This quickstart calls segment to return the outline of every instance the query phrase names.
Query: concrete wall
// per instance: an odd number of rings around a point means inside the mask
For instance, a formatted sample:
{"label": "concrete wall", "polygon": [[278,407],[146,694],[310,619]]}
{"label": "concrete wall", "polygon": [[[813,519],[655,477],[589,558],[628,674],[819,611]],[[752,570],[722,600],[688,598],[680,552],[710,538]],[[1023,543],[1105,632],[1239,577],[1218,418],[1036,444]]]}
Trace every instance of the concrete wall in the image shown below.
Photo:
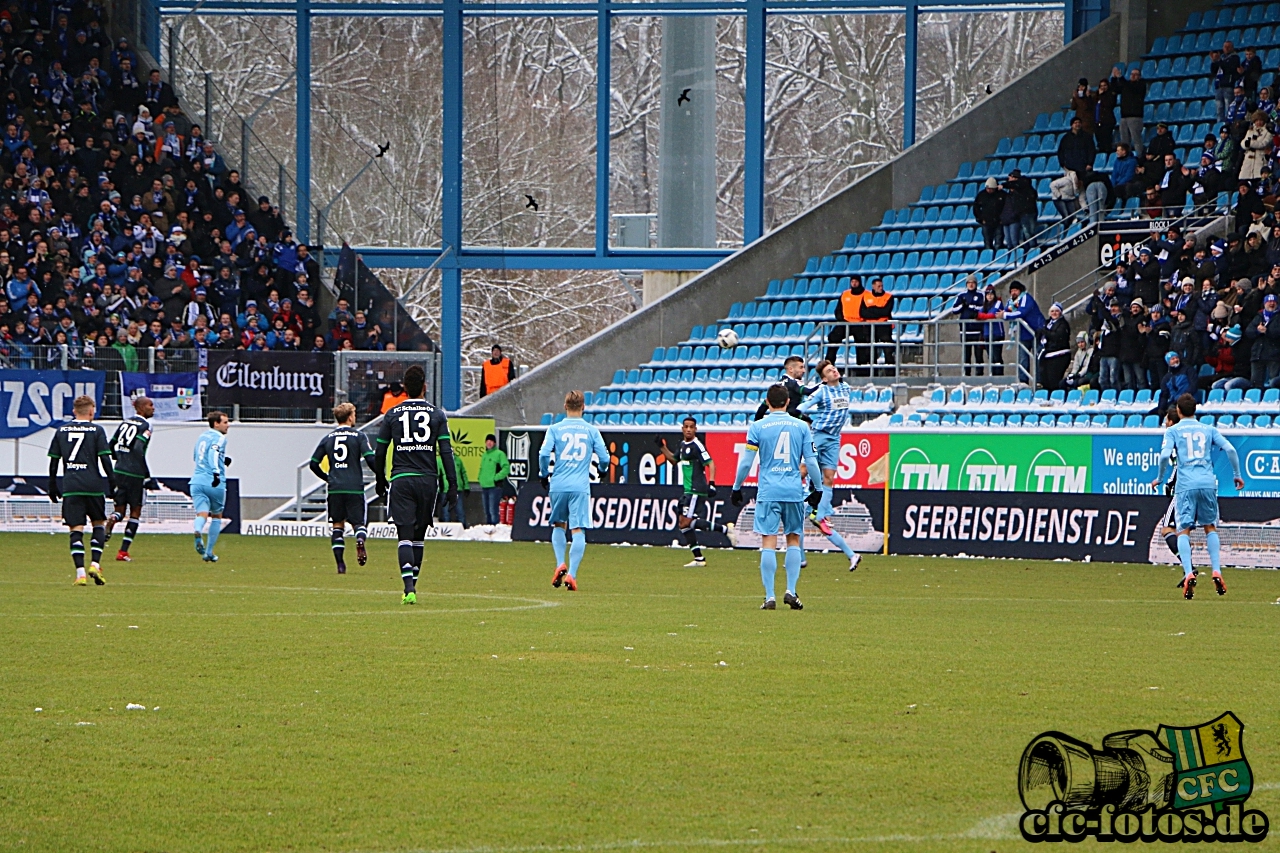
{"label": "concrete wall", "polygon": [[1138,60],[1156,38],[1167,37],[1183,26],[1191,12],[1207,10],[1215,4],[1209,0],[1112,0],[1111,8],[1113,17],[1121,17],[1120,46],[1119,60],[1129,61]]}
{"label": "concrete wall", "polygon": [[[228,453],[234,460],[228,474],[239,479],[242,499],[264,499],[262,504],[253,504],[255,510],[263,506],[270,510],[295,494],[297,464],[307,461],[320,439],[330,431],[332,425],[248,423],[234,422],[228,435]],[[154,475],[160,477],[190,477],[192,469],[192,449],[199,435],[208,426],[202,421],[191,423],[155,423],[148,455],[149,467]],[[0,447],[0,472],[44,478],[48,470],[47,451],[53,430],[46,429],[21,439],[4,441]],[[309,470],[303,470],[303,488],[307,489],[317,482]],[[103,426],[111,436],[119,422],[101,421]],[[243,513],[245,518],[256,518],[246,508]]]}
{"label": "concrete wall", "polygon": [[501,426],[537,422],[544,411],[559,411],[566,389],[593,390],[609,382],[615,370],[650,360],[654,347],[674,345],[687,337],[692,326],[725,317],[732,303],[757,298],[771,278],[783,278],[802,271],[809,256],[826,254],[841,246],[847,233],[867,230],[880,223],[884,211],[917,201],[923,186],[939,184],[955,176],[961,163],[984,157],[995,149],[1000,138],[1024,132],[1033,125],[1037,114],[1057,108],[1068,100],[1074,81],[1082,75],[1095,79],[1108,73],[1117,55],[1120,20],[1114,15],[960,117],[847,188],[720,263],[677,290],[525,374],[509,386],[466,409],[468,414],[493,416]]}

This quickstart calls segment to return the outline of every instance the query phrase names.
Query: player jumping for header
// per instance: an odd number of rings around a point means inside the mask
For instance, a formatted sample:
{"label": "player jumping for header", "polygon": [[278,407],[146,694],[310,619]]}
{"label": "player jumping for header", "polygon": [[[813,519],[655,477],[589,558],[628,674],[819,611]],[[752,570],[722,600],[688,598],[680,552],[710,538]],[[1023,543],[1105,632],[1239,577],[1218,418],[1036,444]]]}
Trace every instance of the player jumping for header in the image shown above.
{"label": "player jumping for header", "polygon": [[[310,470],[320,479],[327,483],[327,504],[329,519],[332,526],[331,546],[339,574],[345,574],[345,525],[349,521],[355,534],[358,564],[363,566],[368,562],[365,545],[367,533],[364,483],[361,465],[362,459],[373,471],[375,455],[366,435],[355,428],[357,408],[349,402],[340,404],[333,409],[333,415],[338,426],[321,441],[310,460]],[[328,471],[321,464],[327,457]]]}
{"label": "player jumping for header", "polygon": [[[93,423],[96,405],[92,397],[80,396],[73,401],[73,420],[63,424],[55,431],[48,453],[50,459],[47,491],[52,502],[62,501],[62,516],[70,532],[70,551],[77,573],[75,585],[87,586],[84,559],[83,530],[86,520],[92,523],[91,560],[88,572],[97,586],[105,584],[100,562],[105,536],[105,495],[113,491],[113,471],[106,433],[101,426]],[[60,464],[63,471],[61,486],[57,483]]]}
{"label": "player jumping for header", "polygon": [[749,425],[744,452],[740,457],[731,499],[735,507],[743,504],[742,486],[758,453],[760,457],[753,531],[761,535],[761,573],[765,596],[761,609],[776,610],[775,588],[777,536],[780,524],[786,538],[787,548],[784,563],[788,580],[783,602],[796,611],[804,608],[796,592],[801,569],[800,533],[803,527],[805,502],[816,507],[823,493],[813,489],[806,500],[800,469],[802,461],[811,472],[818,468],[811,431],[805,423],[787,414],[788,393],[785,387],[779,384],[770,387],[766,395],[769,415]]}
{"label": "player jumping for header", "polygon": [[1152,485],[1158,488],[1165,478],[1171,459],[1176,451],[1178,470],[1174,494],[1178,529],[1177,536],[1178,551],[1184,572],[1183,581],[1180,585],[1185,599],[1193,599],[1197,576],[1192,567],[1192,551],[1189,534],[1192,527],[1199,525],[1203,527],[1212,569],[1212,577],[1218,595],[1225,595],[1227,590],[1220,568],[1220,540],[1215,528],[1219,519],[1218,498],[1218,481],[1214,469],[1212,450],[1216,448],[1225,453],[1230,464],[1236,489],[1240,490],[1244,486],[1237,452],[1215,427],[1195,421],[1196,401],[1190,394],[1184,394],[1176,401],[1181,420],[1165,430],[1157,476]]}
{"label": "player jumping for header", "polygon": [[135,414],[121,422],[109,444],[115,461],[115,478],[114,511],[106,521],[106,538],[109,542],[115,524],[127,518],[124,536],[116,557],[116,561],[131,562],[130,547],[137,534],[147,486],[157,487],[151,477],[146,457],[152,433],[148,419],[154,414],[154,404],[148,397],[137,397],[132,403]]}
{"label": "player jumping for header", "polygon": [[[598,469],[608,464],[609,454],[599,430],[583,419],[584,394],[575,389],[566,395],[564,404],[565,418],[549,427],[539,453],[539,478],[551,504],[552,542],[557,564],[551,585],[558,588],[563,584],[568,591],[577,591],[576,575],[585,551],[585,530],[591,528],[591,509],[590,476],[593,457]],[[571,534],[572,540],[566,564],[566,527]],[[553,454],[555,461],[553,473],[550,468]]]}
{"label": "player jumping for header", "polygon": [[[834,480],[839,461],[842,431],[847,421],[850,401],[850,388],[842,380],[839,370],[830,361],[822,360],[816,366],[816,372],[822,381],[797,408],[812,418],[812,431],[817,458],[821,469],[821,502],[809,514],[809,518],[833,544],[837,546],[849,560],[849,571],[857,570],[861,557],[846,542],[841,534],[833,528],[829,520],[834,513],[832,502]],[[809,468],[810,478],[814,479],[813,468]]]}
{"label": "player jumping for header", "polygon": [[699,504],[716,495],[714,461],[704,445],[697,436],[697,420],[689,415],[682,422],[682,441],[677,452],[673,452],[668,446],[665,438],[658,436],[655,440],[663,457],[670,463],[680,466],[684,492],[681,502],[682,513],[677,520],[685,542],[690,547],[693,558],[685,567],[706,567],[706,562],[697,538],[697,530],[729,534],[729,525],[714,524],[699,517]]}
{"label": "player jumping for header", "polygon": [[[445,502],[450,505],[456,500],[457,490],[454,461],[447,418],[443,410],[425,400],[425,372],[415,364],[405,371],[402,381],[409,398],[386,412],[377,440],[374,468],[378,496],[388,495],[387,506],[399,540],[397,553],[404,590],[402,604],[416,605],[416,585],[423,559],[423,542],[427,528],[433,524],[438,488],[438,476],[443,475],[447,484]],[[389,451],[392,457],[390,477],[388,481],[386,461]],[[443,469],[437,469],[437,446]]]}

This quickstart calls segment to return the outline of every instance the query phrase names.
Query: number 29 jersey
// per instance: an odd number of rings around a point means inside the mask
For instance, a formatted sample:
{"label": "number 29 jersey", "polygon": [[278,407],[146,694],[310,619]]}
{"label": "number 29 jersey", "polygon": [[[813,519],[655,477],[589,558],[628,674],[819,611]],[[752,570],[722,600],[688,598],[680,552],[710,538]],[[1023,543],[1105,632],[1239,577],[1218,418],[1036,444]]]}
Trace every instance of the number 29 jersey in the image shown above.
{"label": "number 29 jersey", "polygon": [[391,480],[407,476],[438,476],[436,449],[439,441],[450,441],[447,418],[443,410],[422,399],[410,399],[399,404],[386,412],[376,442],[389,445],[392,457]]}
{"label": "number 29 jersey", "polygon": [[609,463],[609,454],[599,430],[593,425],[580,418],[566,418],[549,427],[539,453],[539,464],[540,476],[547,476],[551,459],[554,453],[555,467],[550,479],[550,493],[571,492],[581,493],[590,491],[590,473],[593,454],[596,458],[598,469],[606,468]]}

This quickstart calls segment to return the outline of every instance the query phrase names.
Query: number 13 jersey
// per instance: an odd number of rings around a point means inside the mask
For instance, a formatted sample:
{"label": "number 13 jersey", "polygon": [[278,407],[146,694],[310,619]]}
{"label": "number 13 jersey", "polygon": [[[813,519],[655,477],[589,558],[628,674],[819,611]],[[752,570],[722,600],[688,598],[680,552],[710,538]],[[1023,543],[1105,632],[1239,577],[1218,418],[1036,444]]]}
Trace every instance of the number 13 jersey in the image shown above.
{"label": "number 13 jersey", "polygon": [[410,399],[399,404],[387,412],[381,425],[377,440],[378,444],[389,444],[392,457],[391,480],[407,476],[438,476],[436,449],[438,442],[450,440],[447,418],[443,410],[422,399]]}

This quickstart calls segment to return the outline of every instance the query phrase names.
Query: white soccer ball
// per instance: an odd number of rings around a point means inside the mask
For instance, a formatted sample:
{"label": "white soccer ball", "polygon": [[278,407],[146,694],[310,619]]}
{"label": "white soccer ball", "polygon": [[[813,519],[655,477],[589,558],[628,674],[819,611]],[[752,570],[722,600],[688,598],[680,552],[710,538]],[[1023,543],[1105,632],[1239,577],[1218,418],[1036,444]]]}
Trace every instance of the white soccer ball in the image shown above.
{"label": "white soccer ball", "polygon": [[739,342],[738,334],[732,328],[726,328],[719,331],[717,337],[717,341],[722,348],[727,349],[731,349],[737,346]]}

